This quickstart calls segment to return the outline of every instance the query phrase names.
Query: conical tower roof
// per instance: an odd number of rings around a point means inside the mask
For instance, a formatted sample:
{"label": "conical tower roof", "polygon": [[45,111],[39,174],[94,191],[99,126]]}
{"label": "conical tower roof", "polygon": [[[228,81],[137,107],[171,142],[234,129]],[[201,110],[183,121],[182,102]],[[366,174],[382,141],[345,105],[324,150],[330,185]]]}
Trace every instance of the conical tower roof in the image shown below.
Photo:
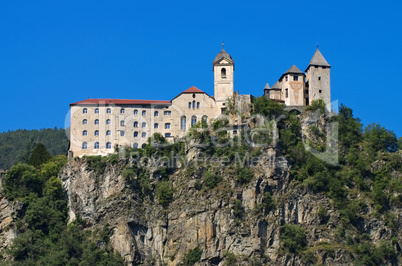
{"label": "conical tower roof", "polygon": [[264,90],[269,90],[270,88],[269,84],[267,83],[269,82],[267,82],[264,88]]}
{"label": "conical tower roof", "polygon": [[310,66],[320,66],[331,67],[321,53],[318,48],[317,48],[306,70],[307,71]]}

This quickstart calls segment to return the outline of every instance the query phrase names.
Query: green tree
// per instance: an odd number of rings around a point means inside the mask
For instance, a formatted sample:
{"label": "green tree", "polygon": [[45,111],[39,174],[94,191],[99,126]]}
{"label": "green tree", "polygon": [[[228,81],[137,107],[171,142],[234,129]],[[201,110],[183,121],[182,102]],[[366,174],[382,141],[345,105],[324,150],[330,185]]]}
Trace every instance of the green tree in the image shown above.
{"label": "green tree", "polygon": [[284,114],[284,105],[283,103],[279,103],[275,101],[271,100],[264,96],[260,97],[256,97],[253,99],[254,113],[255,114],[259,114],[263,115],[269,119],[273,119],[277,118],[283,114]]}
{"label": "green tree", "polygon": [[201,248],[198,246],[193,249],[192,249],[187,253],[185,254],[183,262],[185,266],[189,266],[193,265],[198,261],[199,261],[203,252]]}
{"label": "green tree", "polygon": [[300,227],[296,225],[286,224],[284,224],[280,229],[280,237],[283,247],[287,250],[292,253],[296,253],[299,252],[304,249],[307,244],[306,235],[305,230]]}
{"label": "green tree", "polygon": [[14,199],[19,197],[23,197],[28,196],[31,192],[39,196],[42,195],[43,184],[44,182],[43,177],[38,169],[30,165],[24,164],[16,164],[8,171],[6,177],[4,181],[4,189],[6,196],[10,199]]}
{"label": "green tree", "polygon": [[368,145],[371,150],[376,152],[382,150],[389,152],[395,152],[398,148],[398,143],[395,135],[393,131],[388,130],[376,123],[373,123],[365,127],[363,136],[365,141]]}
{"label": "green tree", "polygon": [[168,181],[162,181],[156,185],[156,196],[159,202],[162,206],[167,207],[170,202],[172,201],[173,197],[173,189],[171,185]]}
{"label": "green tree", "polygon": [[32,165],[37,168],[40,168],[41,165],[51,159],[51,155],[50,154],[42,143],[38,143],[33,150],[29,158],[28,163],[28,164]]}

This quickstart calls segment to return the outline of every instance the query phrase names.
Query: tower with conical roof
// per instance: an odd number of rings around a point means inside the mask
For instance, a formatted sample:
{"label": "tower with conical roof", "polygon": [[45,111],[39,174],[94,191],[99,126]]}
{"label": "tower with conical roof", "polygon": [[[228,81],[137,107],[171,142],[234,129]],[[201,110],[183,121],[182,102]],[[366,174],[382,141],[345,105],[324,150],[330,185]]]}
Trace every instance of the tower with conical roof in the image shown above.
{"label": "tower with conical roof", "polygon": [[232,98],[234,90],[234,78],[233,74],[234,70],[234,61],[230,55],[224,50],[223,43],[222,45],[222,51],[218,53],[213,61],[214,83],[214,97],[216,102],[221,109],[226,109],[225,104],[228,98]]}
{"label": "tower with conical roof", "polygon": [[321,53],[318,48],[317,48],[306,70],[305,69],[306,77],[306,90],[308,90],[306,97],[306,105],[308,105],[314,100],[322,99],[325,103],[328,111],[331,111],[331,102],[330,79],[330,66]]}

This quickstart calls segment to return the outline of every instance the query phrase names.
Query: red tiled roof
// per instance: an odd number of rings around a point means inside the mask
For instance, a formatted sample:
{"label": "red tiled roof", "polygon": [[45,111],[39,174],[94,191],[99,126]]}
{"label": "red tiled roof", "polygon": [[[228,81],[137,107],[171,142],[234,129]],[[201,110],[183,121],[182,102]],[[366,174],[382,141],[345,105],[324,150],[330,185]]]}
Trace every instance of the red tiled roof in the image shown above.
{"label": "red tiled roof", "polygon": [[182,92],[183,93],[204,93],[203,91],[199,89],[194,86],[193,86],[188,89]]}
{"label": "red tiled roof", "polygon": [[87,99],[85,100],[69,104],[71,105],[69,106],[78,105],[128,105],[132,105],[141,104],[145,105],[152,104],[158,104],[167,105],[171,104],[171,101],[151,100],[140,100],[120,99]]}

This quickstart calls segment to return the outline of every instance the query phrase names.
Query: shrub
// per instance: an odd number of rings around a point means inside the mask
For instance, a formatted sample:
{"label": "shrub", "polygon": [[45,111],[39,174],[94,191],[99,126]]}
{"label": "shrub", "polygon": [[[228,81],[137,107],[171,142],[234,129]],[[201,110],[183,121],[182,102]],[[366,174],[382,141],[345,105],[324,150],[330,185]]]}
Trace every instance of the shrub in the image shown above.
{"label": "shrub", "polygon": [[239,219],[243,217],[244,211],[241,200],[237,199],[236,199],[234,203],[232,208],[234,213],[234,216]]}
{"label": "shrub", "polygon": [[275,208],[275,202],[273,198],[269,192],[265,192],[262,201],[262,208],[263,208],[267,211],[269,211]]}
{"label": "shrub", "polygon": [[184,256],[184,258],[183,262],[185,266],[189,266],[193,265],[198,261],[199,261],[203,252],[201,248],[198,246],[193,249],[192,249],[187,253]]}
{"label": "shrub", "polygon": [[241,184],[242,185],[248,183],[253,177],[253,171],[251,169],[243,167],[238,167],[237,170],[237,176],[236,178],[237,182]]}
{"label": "shrub", "polygon": [[216,187],[216,185],[222,181],[222,177],[218,175],[210,173],[211,172],[206,172],[204,176],[204,183],[207,187],[211,189],[215,187]]}
{"label": "shrub", "polygon": [[321,99],[317,99],[319,100],[313,100],[310,105],[306,107],[306,111],[311,111],[320,110],[321,113],[325,113],[325,102]]}
{"label": "shrub", "polygon": [[297,253],[304,249],[307,245],[306,234],[304,230],[298,226],[289,224],[284,224],[280,229],[280,237],[282,244],[283,248],[287,250],[292,253]]}
{"label": "shrub", "polygon": [[159,183],[158,183],[156,187],[156,195],[160,204],[165,207],[167,207],[170,202],[172,201],[173,197],[173,190],[171,184],[167,181],[163,181]]}

